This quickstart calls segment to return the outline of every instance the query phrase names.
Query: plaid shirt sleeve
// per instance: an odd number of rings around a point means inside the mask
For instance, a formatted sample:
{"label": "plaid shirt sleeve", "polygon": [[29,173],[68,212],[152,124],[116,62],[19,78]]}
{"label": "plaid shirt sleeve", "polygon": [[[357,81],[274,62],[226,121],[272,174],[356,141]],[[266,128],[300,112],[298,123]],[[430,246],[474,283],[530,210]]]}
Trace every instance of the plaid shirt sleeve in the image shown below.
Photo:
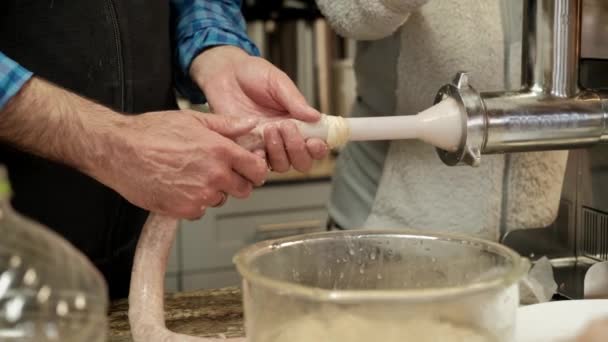
{"label": "plaid shirt sleeve", "polygon": [[0,109],[2,109],[8,102],[21,88],[32,76],[32,73],[21,66],[0,52]]}
{"label": "plaid shirt sleeve", "polygon": [[204,96],[188,75],[190,66],[195,57],[207,48],[220,45],[230,45],[239,47],[252,55],[259,55],[258,49],[248,37],[246,31],[246,25],[241,12],[241,0],[171,0],[173,34],[176,62],[178,69],[176,73],[176,88],[193,103],[200,103],[205,102]]}

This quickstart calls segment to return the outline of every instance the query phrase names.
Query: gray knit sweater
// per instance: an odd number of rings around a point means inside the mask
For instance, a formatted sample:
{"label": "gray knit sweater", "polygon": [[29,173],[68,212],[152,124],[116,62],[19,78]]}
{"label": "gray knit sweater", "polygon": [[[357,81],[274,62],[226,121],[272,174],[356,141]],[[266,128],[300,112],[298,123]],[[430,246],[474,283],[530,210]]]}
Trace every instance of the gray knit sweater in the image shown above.
{"label": "gray knit sweater", "polygon": [[[330,214],[340,224],[348,228],[366,227],[371,228],[401,227],[425,230],[448,231],[470,234],[496,240],[501,230],[547,226],[554,221],[556,215],[567,156],[566,152],[552,152],[489,156],[482,156],[482,166],[478,168],[443,166],[433,148],[420,142],[396,141],[389,144],[375,143],[350,144],[340,156],[330,206]],[[509,11],[518,0],[316,0],[332,25],[340,34],[360,40],[355,66],[359,99],[354,107],[354,116],[397,114],[415,114],[431,105],[436,91],[460,70],[470,71],[473,84],[479,90],[504,90],[508,78],[517,79],[517,75],[505,72],[505,65],[518,71],[520,52],[510,26],[519,22],[517,12]],[[506,55],[517,57],[507,60],[515,63],[506,63]]]}

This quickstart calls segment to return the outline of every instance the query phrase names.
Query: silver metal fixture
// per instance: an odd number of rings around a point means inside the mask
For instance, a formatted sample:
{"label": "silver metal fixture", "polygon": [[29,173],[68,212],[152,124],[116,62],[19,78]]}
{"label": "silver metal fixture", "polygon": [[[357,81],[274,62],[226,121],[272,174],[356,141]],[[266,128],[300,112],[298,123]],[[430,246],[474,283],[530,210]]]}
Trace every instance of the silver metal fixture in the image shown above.
{"label": "silver metal fixture", "polygon": [[441,88],[436,98],[436,103],[447,96],[453,96],[462,103],[464,120],[466,124],[464,137],[459,150],[455,152],[439,150],[440,157],[448,166],[463,163],[475,166],[479,164],[482,154],[564,149],[584,147],[608,140],[608,92],[592,89],[581,88],[578,81],[579,67],[582,0],[525,0],[524,5],[522,63],[522,90],[513,92],[479,92],[469,84],[467,73],[459,73],[452,83]]}
{"label": "silver metal fixture", "polygon": [[533,258],[548,255],[553,265],[560,293],[571,298],[608,297],[608,144],[600,144],[608,141],[608,0],[524,0],[522,59],[522,89],[514,92],[479,92],[471,86],[466,73],[459,73],[453,82],[440,89],[436,101],[449,95],[461,102],[464,136],[459,150],[455,152],[438,151],[441,158],[447,165],[466,164],[475,166],[481,162],[483,154],[561,149],[571,149],[568,162],[557,220],[549,227],[510,231],[502,241],[522,254]]}

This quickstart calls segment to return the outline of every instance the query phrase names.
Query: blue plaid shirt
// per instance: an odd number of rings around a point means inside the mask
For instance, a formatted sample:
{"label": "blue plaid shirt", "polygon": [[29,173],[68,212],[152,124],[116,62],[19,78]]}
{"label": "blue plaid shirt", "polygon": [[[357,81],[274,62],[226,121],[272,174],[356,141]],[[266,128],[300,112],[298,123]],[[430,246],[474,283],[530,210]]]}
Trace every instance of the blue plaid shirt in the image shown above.
{"label": "blue plaid shirt", "polygon": [[[204,102],[204,97],[200,90],[190,79],[188,71],[194,58],[207,48],[220,45],[230,45],[239,47],[252,55],[259,55],[259,51],[246,35],[246,26],[240,10],[242,0],[170,0],[173,29],[172,35],[175,47],[176,81],[176,88],[194,103]],[[4,107],[7,103],[32,76],[31,72],[25,69],[5,55],[0,52],[0,109]]]}
{"label": "blue plaid shirt", "polygon": [[0,109],[4,107],[7,103],[21,88],[32,76],[32,73],[19,65],[5,55],[0,52]]}
{"label": "blue plaid shirt", "polygon": [[176,63],[178,67],[176,74],[176,88],[194,103],[203,103],[204,99],[201,92],[188,75],[189,68],[194,58],[205,49],[213,46],[224,45],[230,45],[240,47],[251,55],[259,55],[258,49],[249,39],[246,32],[246,25],[241,12],[241,0],[170,0],[174,27],[173,37],[176,49]]}

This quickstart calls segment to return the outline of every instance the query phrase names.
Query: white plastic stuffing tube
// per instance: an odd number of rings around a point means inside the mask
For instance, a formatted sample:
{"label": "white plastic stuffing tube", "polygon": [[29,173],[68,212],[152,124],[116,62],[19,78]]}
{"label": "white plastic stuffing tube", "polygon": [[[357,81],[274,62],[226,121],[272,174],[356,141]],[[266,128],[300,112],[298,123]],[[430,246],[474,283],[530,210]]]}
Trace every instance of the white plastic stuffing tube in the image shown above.
{"label": "white plastic stuffing tube", "polygon": [[[346,118],[336,116],[324,115],[317,123],[308,123],[292,119],[288,119],[295,123],[304,138],[319,138],[327,142],[330,148],[340,147],[351,141],[391,140],[418,139],[447,151],[456,151],[460,145],[463,132],[463,116],[457,102],[453,98],[448,98],[416,115]],[[264,148],[263,131],[267,125],[276,124],[276,120],[260,124],[249,134],[236,140],[240,145],[251,150]]]}

